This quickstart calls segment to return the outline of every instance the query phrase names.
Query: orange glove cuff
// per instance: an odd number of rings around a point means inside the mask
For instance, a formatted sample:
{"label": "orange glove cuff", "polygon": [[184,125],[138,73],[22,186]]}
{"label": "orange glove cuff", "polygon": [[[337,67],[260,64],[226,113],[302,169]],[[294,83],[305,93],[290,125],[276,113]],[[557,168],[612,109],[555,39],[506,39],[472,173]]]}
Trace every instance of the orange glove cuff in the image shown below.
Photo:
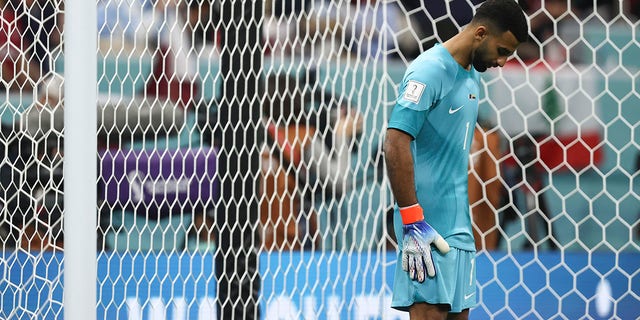
{"label": "orange glove cuff", "polygon": [[414,223],[421,220],[424,220],[423,210],[419,204],[416,204],[411,206],[400,208],[400,214],[404,225]]}

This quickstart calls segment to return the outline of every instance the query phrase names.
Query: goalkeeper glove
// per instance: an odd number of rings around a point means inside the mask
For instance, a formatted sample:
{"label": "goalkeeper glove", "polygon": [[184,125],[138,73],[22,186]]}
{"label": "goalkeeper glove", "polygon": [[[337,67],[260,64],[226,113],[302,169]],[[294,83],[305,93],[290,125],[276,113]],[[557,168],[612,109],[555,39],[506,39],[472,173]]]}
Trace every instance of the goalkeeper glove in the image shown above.
{"label": "goalkeeper glove", "polygon": [[408,272],[411,279],[423,282],[425,278],[425,269],[428,276],[433,278],[436,274],[436,270],[433,261],[431,249],[433,243],[439,251],[446,254],[450,249],[448,244],[437,231],[424,221],[423,211],[419,204],[408,207],[400,208],[403,224],[403,232],[404,236],[403,241],[402,264],[403,270]]}

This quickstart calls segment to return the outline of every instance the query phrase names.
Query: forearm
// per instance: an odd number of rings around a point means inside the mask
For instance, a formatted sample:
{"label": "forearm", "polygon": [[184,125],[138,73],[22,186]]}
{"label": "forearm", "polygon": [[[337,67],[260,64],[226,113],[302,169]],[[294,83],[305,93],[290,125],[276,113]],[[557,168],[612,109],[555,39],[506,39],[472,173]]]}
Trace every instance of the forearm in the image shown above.
{"label": "forearm", "polygon": [[498,175],[499,159],[501,154],[500,145],[500,139],[497,133],[489,133],[487,136],[487,150],[484,159],[484,166],[486,169],[483,178],[486,184],[486,192],[487,200],[494,208],[498,207],[500,199],[500,193],[501,183],[499,179],[497,179]]}
{"label": "forearm", "polygon": [[384,156],[387,169],[387,175],[392,192],[399,207],[404,207],[412,205],[418,202],[415,189],[414,166],[410,145],[411,137],[403,132],[390,128],[387,132],[384,144]]}

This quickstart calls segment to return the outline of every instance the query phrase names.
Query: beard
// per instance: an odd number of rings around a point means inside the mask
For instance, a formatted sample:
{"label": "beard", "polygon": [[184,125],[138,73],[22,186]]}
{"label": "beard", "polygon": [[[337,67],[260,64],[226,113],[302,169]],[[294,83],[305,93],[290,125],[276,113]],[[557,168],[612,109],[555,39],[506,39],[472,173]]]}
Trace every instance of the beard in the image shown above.
{"label": "beard", "polygon": [[484,72],[488,69],[487,64],[481,61],[478,61],[474,59],[473,63],[472,63],[474,68],[479,72]]}
{"label": "beard", "polygon": [[488,63],[486,57],[486,53],[485,55],[486,50],[483,45],[482,45],[472,52],[472,64],[475,69],[479,72],[485,72],[488,68]]}

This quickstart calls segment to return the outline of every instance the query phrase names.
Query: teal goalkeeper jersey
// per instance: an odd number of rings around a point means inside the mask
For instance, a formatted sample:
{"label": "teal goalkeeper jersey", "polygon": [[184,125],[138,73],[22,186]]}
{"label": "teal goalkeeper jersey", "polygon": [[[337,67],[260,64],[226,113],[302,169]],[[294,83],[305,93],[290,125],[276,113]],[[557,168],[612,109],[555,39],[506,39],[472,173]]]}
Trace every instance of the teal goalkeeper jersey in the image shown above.
{"label": "teal goalkeeper jersey", "polygon": [[[457,63],[444,46],[438,44],[424,52],[410,64],[400,85],[398,98],[390,116],[388,127],[400,130],[410,135],[414,138],[411,146],[414,160],[416,190],[419,203],[423,207],[426,221],[444,237],[452,247],[471,251],[475,251],[468,198],[468,176],[469,152],[471,145],[478,112],[479,75],[473,68],[466,70]],[[396,207],[396,234],[401,234],[401,223]]]}

